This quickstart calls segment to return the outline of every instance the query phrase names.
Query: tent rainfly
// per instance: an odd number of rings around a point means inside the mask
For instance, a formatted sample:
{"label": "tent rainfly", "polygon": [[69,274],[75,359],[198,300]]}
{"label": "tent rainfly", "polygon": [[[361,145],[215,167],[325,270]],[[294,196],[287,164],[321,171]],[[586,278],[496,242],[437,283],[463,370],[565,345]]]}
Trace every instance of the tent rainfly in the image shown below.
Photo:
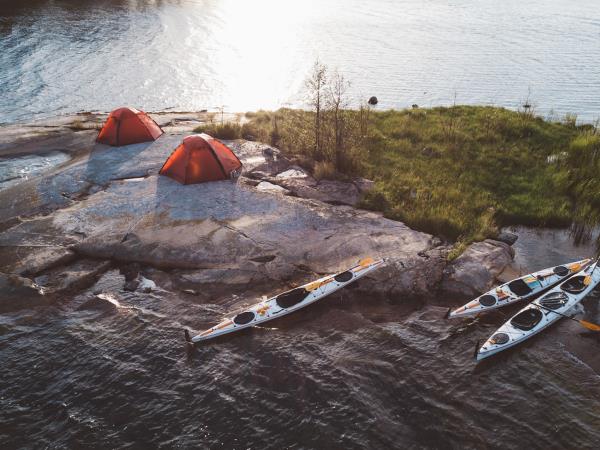
{"label": "tent rainfly", "polygon": [[170,177],[183,184],[191,184],[237,178],[241,172],[242,164],[231,149],[215,138],[203,133],[203,134],[187,136],[168,158],[161,169],[159,173]]}
{"label": "tent rainfly", "polygon": [[163,134],[163,130],[159,127],[157,123],[144,112],[131,107],[124,107],[112,111],[106,121],[97,138],[97,142],[113,146],[121,146],[145,142],[153,141]]}

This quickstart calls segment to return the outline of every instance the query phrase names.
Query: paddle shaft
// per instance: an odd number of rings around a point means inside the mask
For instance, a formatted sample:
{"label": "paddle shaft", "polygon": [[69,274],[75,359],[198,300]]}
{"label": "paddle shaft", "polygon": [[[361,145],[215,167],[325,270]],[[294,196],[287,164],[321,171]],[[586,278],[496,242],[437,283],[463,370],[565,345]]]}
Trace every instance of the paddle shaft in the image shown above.
{"label": "paddle shaft", "polygon": [[[552,312],[558,315],[569,319],[581,324],[582,321],[573,317],[567,315],[556,311],[544,306],[539,303],[535,303],[535,305],[544,309],[547,311]],[[599,256],[596,261],[596,266],[592,270],[590,274],[590,276],[592,275],[598,266],[598,262],[600,261],[600,256]]]}
{"label": "paddle shaft", "polygon": [[550,308],[544,306],[538,303],[536,303],[535,306],[540,307],[546,310],[547,311],[554,313],[558,315],[569,319],[574,321],[579,322],[579,320],[565,314],[555,311]]}

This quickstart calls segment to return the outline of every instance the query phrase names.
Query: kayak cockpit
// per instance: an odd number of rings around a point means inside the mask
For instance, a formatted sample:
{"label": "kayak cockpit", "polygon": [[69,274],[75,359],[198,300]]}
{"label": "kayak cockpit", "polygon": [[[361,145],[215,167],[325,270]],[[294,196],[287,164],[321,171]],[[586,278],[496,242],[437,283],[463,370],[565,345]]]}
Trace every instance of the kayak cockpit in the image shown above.
{"label": "kayak cockpit", "polygon": [[255,313],[251,311],[248,311],[240,313],[233,318],[233,322],[237,325],[245,325],[251,322],[255,317]]}
{"label": "kayak cockpit", "polygon": [[524,331],[528,331],[532,329],[540,322],[543,317],[543,313],[539,309],[535,308],[529,308],[524,310],[515,316],[511,319],[510,324],[514,327]]}
{"label": "kayak cockpit", "polygon": [[486,307],[490,307],[494,305],[497,301],[497,299],[493,296],[489,294],[485,294],[487,295],[484,295],[479,298],[479,302],[482,306]]}
{"label": "kayak cockpit", "polygon": [[520,297],[528,295],[532,293],[531,287],[522,279],[516,279],[508,284],[508,288],[515,294]]}
{"label": "kayak cockpit", "polygon": [[557,275],[561,277],[563,277],[569,274],[570,270],[567,267],[563,266],[557,266],[553,268],[553,272]]}
{"label": "kayak cockpit", "polygon": [[280,308],[285,309],[289,308],[296,305],[301,302],[307,297],[309,293],[306,289],[302,288],[297,288],[290,291],[283,293],[276,297],[276,303]]}
{"label": "kayak cockpit", "polygon": [[583,291],[587,286],[586,281],[585,283],[586,277],[584,276],[577,276],[572,278],[571,278],[563,283],[560,287],[563,291],[573,294],[577,294]]}
{"label": "kayak cockpit", "polygon": [[564,292],[550,292],[539,300],[540,305],[548,309],[555,310],[564,306],[568,302],[569,298]]}
{"label": "kayak cockpit", "polygon": [[335,281],[340,282],[346,282],[350,281],[353,277],[353,273],[350,271],[345,271],[334,276]]}
{"label": "kayak cockpit", "polygon": [[506,333],[500,332],[495,334],[489,339],[490,344],[497,345],[503,345],[509,342],[510,338],[508,334]]}

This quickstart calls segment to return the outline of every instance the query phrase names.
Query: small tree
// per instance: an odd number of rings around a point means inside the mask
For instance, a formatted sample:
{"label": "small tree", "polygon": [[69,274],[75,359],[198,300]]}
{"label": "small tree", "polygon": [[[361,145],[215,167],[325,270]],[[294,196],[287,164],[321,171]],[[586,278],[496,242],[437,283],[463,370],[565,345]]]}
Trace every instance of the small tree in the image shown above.
{"label": "small tree", "polygon": [[370,111],[370,106],[368,102],[365,101],[360,103],[359,116],[359,127],[360,139],[365,140],[368,135],[368,130]]}
{"label": "small tree", "polygon": [[314,63],[312,71],[306,81],[306,86],[308,93],[309,103],[315,114],[314,131],[314,151],[315,159],[322,160],[324,155],[322,141],[322,113],[327,82],[327,67],[318,60]]}
{"label": "small tree", "polygon": [[342,170],[344,163],[344,154],[348,131],[348,126],[346,114],[346,110],[348,105],[347,94],[349,83],[341,73],[336,70],[329,86],[329,94],[327,104],[328,109],[331,111],[333,138],[333,143],[334,163],[337,170]]}

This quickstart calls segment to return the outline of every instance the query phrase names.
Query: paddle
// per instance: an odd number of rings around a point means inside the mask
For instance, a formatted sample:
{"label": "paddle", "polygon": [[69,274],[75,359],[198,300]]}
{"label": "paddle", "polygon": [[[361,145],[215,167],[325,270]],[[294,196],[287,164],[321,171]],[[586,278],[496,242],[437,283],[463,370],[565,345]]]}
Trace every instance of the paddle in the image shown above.
{"label": "paddle", "polygon": [[592,331],[600,332],[600,325],[588,321],[577,319],[575,318],[559,312],[555,311],[540,304],[535,304],[535,306],[540,307],[548,311],[577,322],[584,327]]}
{"label": "paddle", "polygon": [[[559,312],[553,310],[538,303],[534,304],[548,311],[577,322],[584,327],[592,331],[600,332],[600,325],[587,321],[575,318]],[[600,255],[596,261],[596,265],[590,274],[586,278],[585,280],[590,280],[585,284],[589,284],[591,281],[591,277],[594,272],[597,268],[600,260]]]}

